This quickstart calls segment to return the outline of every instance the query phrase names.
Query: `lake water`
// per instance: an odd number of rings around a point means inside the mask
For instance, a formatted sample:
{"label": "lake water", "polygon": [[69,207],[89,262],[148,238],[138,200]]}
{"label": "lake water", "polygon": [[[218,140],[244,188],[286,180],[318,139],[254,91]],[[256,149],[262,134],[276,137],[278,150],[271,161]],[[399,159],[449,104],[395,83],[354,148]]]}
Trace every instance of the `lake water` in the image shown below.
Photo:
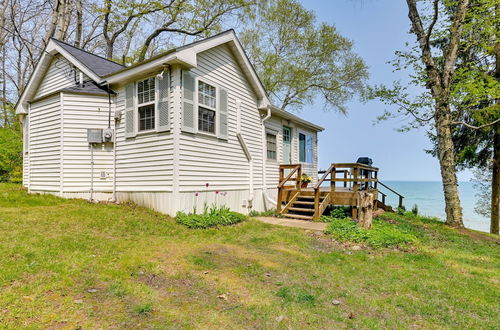
{"label": "lake water", "polygon": [[[441,219],[445,219],[444,202],[444,198],[441,182],[400,181],[384,181],[384,183],[396,191],[405,196],[404,204],[407,210],[411,210],[413,205],[418,204],[419,214],[424,215],[437,217]],[[471,182],[459,182],[459,188],[460,198],[463,209],[463,217],[464,225],[468,228],[488,232],[490,226],[489,224],[490,220],[474,212],[474,207],[477,199],[475,195],[476,191]],[[380,190],[387,194],[386,203],[392,206],[398,206],[398,198],[392,193],[384,190],[384,187],[380,187]]]}

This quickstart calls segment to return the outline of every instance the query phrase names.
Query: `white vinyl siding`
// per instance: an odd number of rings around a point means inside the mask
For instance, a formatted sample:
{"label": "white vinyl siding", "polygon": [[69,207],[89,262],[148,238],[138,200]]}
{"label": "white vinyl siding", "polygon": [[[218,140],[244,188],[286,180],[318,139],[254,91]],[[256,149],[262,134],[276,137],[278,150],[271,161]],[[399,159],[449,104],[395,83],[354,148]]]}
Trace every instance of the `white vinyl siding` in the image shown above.
{"label": "white vinyl siding", "polygon": [[[197,67],[190,70],[191,74],[201,81],[212,82],[219,88],[227,90],[227,140],[222,140],[214,136],[180,133],[179,178],[180,191],[202,191],[206,182],[210,184],[211,189],[222,191],[226,190],[249,189],[249,165],[246,157],[236,137],[236,104],[238,99],[241,104],[241,133],[253,158],[254,166],[253,178],[256,190],[261,186],[262,178],[262,134],[259,111],[257,109],[257,99],[255,94],[228,46],[222,45],[198,54]],[[216,126],[220,122],[216,121]]]}
{"label": "white vinyl siding", "polygon": [[31,104],[30,115],[29,154],[29,174],[30,189],[37,191],[60,191],[60,163],[61,149],[60,147],[61,139],[60,135],[61,131],[60,94],[56,95]]}
{"label": "white vinyl siding", "polygon": [[[108,96],[98,96],[63,93],[63,175],[63,192],[67,193],[74,192],[90,191],[90,182],[92,177],[90,159],[91,154],[90,147],[87,141],[87,128],[98,128],[103,129],[108,127]],[[113,168],[113,147],[111,143],[106,144],[96,144],[94,147],[94,162],[93,183],[95,192],[112,192]],[[114,105],[112,105],[111,122],[113,126]],[[105,177],[100,177],[102,171]]]}
{"label": "white vinyl siding", "polygon": [[[169,134],[153,132],[139,135],[132,139],[125,139],[125,126],[126,120],[124,115],[116,128],[117,140],[116,150],[117,156],[117,171],[116,176],[118,192],[149,192],[172,191],[173,164],[173,135]],[[125,110],[125,87],[115,90],[118,94],[116,104],[116,111]],[[171,110],[174,103],[172,100],[172,93],[170,93],[170,100],[168,103]],[[170,123],[172,120],[173,111],[170,112]],[[164,75],[164,79],[170,79],[170,76]]]}
{"label": "white vinyl siding", "polygon": [[[79,71],[77,68],[75,77],[75,70],[70,62],[60,55],[56,55],[53,59],[46,72],[43,79],[38,88],[34,98],[36,99],[68,87],[75,86],[79,78]],[[90,79],[84,74],[83,80],[85,81]]]}

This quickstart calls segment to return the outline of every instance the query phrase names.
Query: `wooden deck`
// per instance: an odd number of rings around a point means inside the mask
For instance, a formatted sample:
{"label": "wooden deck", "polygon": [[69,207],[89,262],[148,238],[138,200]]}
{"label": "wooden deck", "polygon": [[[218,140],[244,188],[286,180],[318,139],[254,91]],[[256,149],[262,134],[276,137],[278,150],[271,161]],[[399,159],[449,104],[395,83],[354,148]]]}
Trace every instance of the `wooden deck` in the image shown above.
{"label": "wooden deck", "polygon": [[280,182],[278,186],[277,212],[285,216],[299,219],[312,220],[318,220],[324,212],[328,205],[345,206],[351,206],[353,219],[357,217],[357,210],[361,193],[365,192],[373,194],[374,208],[380,207],[386,209],[391,209],[385,205],[385,194],[379,191],[378,187],[379,183],[399,196],[399,206],[402,206],[404,197],[378,180],[378,168],[358,163],[335,163],[330,166],[328,170],[320,172],[322,176],[315,185],[305,188],[301,187],[302,168],[300,164],[280,165]]}

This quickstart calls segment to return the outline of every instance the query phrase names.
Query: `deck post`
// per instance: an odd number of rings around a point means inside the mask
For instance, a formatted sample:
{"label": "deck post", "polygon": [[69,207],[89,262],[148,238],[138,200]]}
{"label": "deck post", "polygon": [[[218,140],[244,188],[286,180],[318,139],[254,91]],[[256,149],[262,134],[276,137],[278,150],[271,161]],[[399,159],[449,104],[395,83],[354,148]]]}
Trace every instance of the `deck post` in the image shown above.
{"label": "deck post", "polygon": [[331,190],[331,192],[334,192],[336,187],[336,168],[334,167],[332,167],[332,170],[330,174]]}
{"label": "deck post", "polygon": [[282,189],[280,186],[278,189],[278,196],[277,200],[276,211],[278,214],[281,213],[282,201],[282,193],[283,195]]}
{"label": "deck post", "polygon": [[313,220],[319,220],[320,216],[319,212],[320,196],[320,189],[319,187],[315,189],[314,194],[314,213]]}
{"label": "deck post", "polygon": [[300,165],[299,164],[297,172],[297,176],[296,187],[299,192],[301,189],[301,184],[302,170],[302,166]]}
{"label": "deck post", "polygon": [[357,219],[357,206],[352,206],[352,219],[355,220]]}
{"label": "deck post", "polygon": [[357,182],[358,177],[358,173],[359,169],[357,167],[353,169],[353,176],[354,180],[353,185],[353,191],[356,192],[358,191],[358,180]]}
{"label": "deck post", "polygon": [[403,196],[399,195],[399,207],[398,205],[399,208],[403,208]]}
{"label": "deck post", "polygon": [[[344,170],[344,179],[347,179],[348,175],[348,170]],[[344,188],[346,188],[348,183],[347,181],[344,181]]]}

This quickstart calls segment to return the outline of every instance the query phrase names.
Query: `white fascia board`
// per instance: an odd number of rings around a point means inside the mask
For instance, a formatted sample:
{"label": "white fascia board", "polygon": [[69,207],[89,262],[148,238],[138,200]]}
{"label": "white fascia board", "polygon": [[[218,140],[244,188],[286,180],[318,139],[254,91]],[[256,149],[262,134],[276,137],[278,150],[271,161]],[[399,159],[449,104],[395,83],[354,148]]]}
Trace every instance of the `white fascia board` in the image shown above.
{"label": "white fascia board", "polygon": [[271,110],[272,115],[278,117],[289,120],[300,125],[313,130],[316,131],[324,131],[324,128],[299,117],[286,111],[273,106]]}
{"label": "white fascia board", "polygon": [[51,40],[43,52],[32,74],[15,107],[15,111],[16,115],[24,114],[28,114],[28,107],[27,102],[33,97],[40,82],[48,66],[52,59],[52,56],[56,54],[54,47],[54,44]]}
{"label": "white fascia board", "polygon": [[72,64],[93,80],[99,83],[102,79],[78,61],[61,47],[51,40],[50,40],[42,54],[23,92],[16,105],[15,110],[17,115],[22,114],[27,114],[28,110],[27,103],[31,101],[35,94],[40,82],[43,78],[43,76],[52,60],[53,56],[60,54]]}
{"label": "white fascia board", "polygon": [[88,68],[82,64],[77,60],[69,53],[64,49],[58,45],[54,43],[53,43],[58,53],[59,53],[64,57],[72,64],[79,69],[94,81],[98,83],[102,82],[102,78],[101,78]]}
{"label": "white fascia board", "polygon": [[131,80],[136,77],[139,77],[152,71],[156,69],[160,69],[163,65],[170,64],[179,64],[191,67],[196,66],[196,63],[193,63],[190,57],[183,58],[179,57],[177,52],[164,56],[150,62],[116,73],[109,76],[103,81],[100,83],[117,84],[121,84]]}

